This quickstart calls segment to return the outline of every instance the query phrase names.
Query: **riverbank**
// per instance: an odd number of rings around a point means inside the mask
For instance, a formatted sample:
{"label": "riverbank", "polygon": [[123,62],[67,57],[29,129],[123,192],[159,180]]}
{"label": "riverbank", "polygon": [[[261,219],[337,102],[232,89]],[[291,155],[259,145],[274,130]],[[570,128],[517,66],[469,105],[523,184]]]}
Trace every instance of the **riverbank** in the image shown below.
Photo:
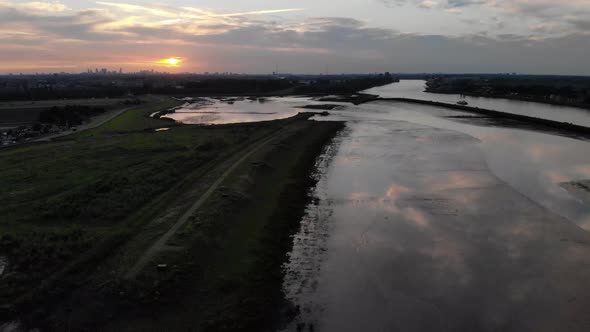
{"label": "riverbank", "polygon": [[[1,289],[12,293],[2,293],[3,319],[23,318],[33,326],[59,330],[103,326],[105,330],[193,328],[216,330],[270,326],[276,323],[282,299],[281,286],[281,265],[308,198],[307,189],[313,184],[309,176],[317,156],[326,142],[342,127],[343,123],[308,121],[313,114],[307,113],[289,119],[259,123],[218,126],[180,126],[164,132],[137,131],[136,124],[130,125],[129,131],[121,130],[128,119],[123,118],[65,141],[13,149],[3,154],[2,163],[9,172],[5,174],[10,194],[31,184],[13,174],[24,162],[30,168],[44,167],[51,176],[36,179],[64,178],[56,183],[37,185],[52,188],[33,199],[40,202],[45,195],[53,196],[51,211],[71,211],[71,215],[39,213],[39,209],[22,204],[32,199],[19,194],[7,202],[6,208],[16,208],[15,212],[3,214],[1,226],[11,236],[2,238],[2,249],[6,250],[16,238],[19,245],[10,247],[8,270],[11,287]],[[250,147],[266,140],[270,141],[237,168],[208,201],[168,243],[166,247],[179,248],[160,252],[134,280],[125,280],[124,273],[158,235],[167,230],[176,219],[235,159]],[[24,271],[17,254],[33,250],[34,239],[30,235],[46,231],[49,226],[56,234],[56,241],[40,241],[48,245],[33,251],[47,252],[48,256],[33,256],[33,270]],[[64,175],[80,167],[79,162],[95,164],[92,178],[74,185],[73,178]],[[58,262],[50,259],[55,251],[64,252],[59,243],[64,238],[72,240],[66,256]],[[69,158],[52,161],[48,156],[65,154]],[[124,210],[109,203],[128,202]],[[108,160],[98,162],[87,158],[91,156]],[[41,282],[45,287],[26,287]],[[119,196],[128,191],[134,198]],[[27,211],[36,211],[36,220]],[[76,233],[66,231],[74,226]],[[163,262],[166,268],[155,268]],[[94,208],[92,214],[84,206]],[[149,119],[150,125],[158,119]]]}
{"label": "riverbank", "polygon": [[544,127],[546,129],[568,135],[574,135],[586,138],[590,138],[590,128],[588,127],[576,125],[571,123],[555,121],[522,115],[497,111],[475,107],[431,101],[406,98],[379,98],[376,100],[398,102],[402,102],[441,107],[471,113],[481,114],[491,118],[500,119],[513,120],[521,122],[526,124]]}
{"label": "riverbank", "polygon": [[590,96],[588,92],[590,85],[590,79],[585,77],[507,75],[502,77],[492,77],[488,78],[480,77],[440,77],[428,80],[426,84],[426,92],[445,94],[454,94],[466,96],[496,99],[503,99],[530,102],[551,105],[590,109]]}

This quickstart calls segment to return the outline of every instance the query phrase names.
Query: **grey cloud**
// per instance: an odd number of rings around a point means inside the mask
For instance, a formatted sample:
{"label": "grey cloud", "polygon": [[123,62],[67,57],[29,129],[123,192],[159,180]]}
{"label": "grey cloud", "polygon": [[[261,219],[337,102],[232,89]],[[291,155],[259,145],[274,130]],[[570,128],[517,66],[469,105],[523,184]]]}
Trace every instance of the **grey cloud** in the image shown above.
{"label": "grey cloud", "polygon": [[[262,71],[267,63],[265,59],[271,59],[275,62],[282,61],[284,66],[300,72],[308,68],[314,68],[319,63],[329,63],[334,70],[345,71],[387,70],[404,72],[415,71],[474,72],[480,71],[499,72],[519,72],[589,74],[590,62],[589,50],[586,45],[590,45],[590,36],[578,34],[557,38],[536,39],[525,36],[506,34],[496,37],[479,34],[460,37],[451,37],[439,35],[403,35],[389,29],[377,29],[348,24],[346,20],[335,19],[328,23],[324,20],[319,25],[302,32],[271,26],[260,25],[237,29],[214,35],[202,36],[184,36],[180,38],[200,44],[207,45],[208,52],[215,52],[215,47],[224,47],[223,55],[229,62],[242,63],[252,70]],[[277,54],[279,48],[292,48],[297,51]],[[323,49],[324,53],[320,54],[307,51]]]}
{"label": "grey cloud", "polygon": [[402,6],[408,2],[407,0],[378,0],[376,1],[388,7]]}
{"label": "grey cloud", "polygon": [[588,32],[590,32],[590,19],[571,19],[567,21],[569,22],[568,23],[572,25],[576,28],[581,31]]}
{"label": "grey cloud", "polygon": [[312,18],[308,20],[308,24],[319,26],[338,26],[356,28],[363,27],[364,23],[356,19],[351,18],[339,17],[315,17],[317,18]]}
{"label": "grey cloud", "polygon": [[[444,1],[436,1],[441,2],[444,7],[450,8],[454,8],[465,7],[473,5],[480,5],[492,2],[488,0],[447,0],[445,4]],[[420,0],[377,0],[380,2],[389,7],[399,6],[411,4],[418,6],[422,8],[429,8],[433,7],[425,4],[428,1]]]}
{"label": "grey cloud", "polygon": [[32,14],[26,11],[15,8],[4,6],[0,6],[0,22],[12,24],[16,23],[27,24],[40,33],[44,34],[49,33],[54,34],[62,38],[66,38],[86,40],[113,40],[112,34],[95,31],[94,27],[98,25],[112,22],[113,20],[107,16],[102,11],[96,10],[83,10],[70,15],[40,15]]}
{"label": "grey cloud", "polygon": [[491,1],[481,0],[448,0],[448,6],[453,8],[470,6],[475,5],[480,5],[485,4],[490,2]]}
{"label": "grey cloud", "polygon": [[[428,6],[422,6],[425,2],[421,0],[378,0],[389,6],[411,5],[431,9],[436,2],[438,8],[450,10],[456,10],[471,7],[478,7],[482,11],[492,11],[495,15],[492,19],[498,22],[487,24],[480,22],[489,31],[502,30],[509,26],[507,23],[517,18],[532,24],[531,33],[547,36],[560,34],[565,35],[579,32],[590,33],[590,1],[584,0],[557,1],[549,0],[538,0],[534,1],[526,0],[503,1],[491,0],[442,0],[430,2]],[[477,23],[472,18],[461,21],[469,26]]]}
{"label": "grey cloud", "polygon": [[[12,21],[29,24],[39,31],[44,31],[59,38],[75,38],[90,42],[83,45],[71,44],[60,44],[59,49],[47,44],[48,50],[27,56],[79,59],[85,58],[98,59],[106,48],[112,56],[159,54],[165,41],[176,40],[184,42],[167,46],[166,50],[187,57],[192,57],[209,66],[206,70],[228,70],[252,72],[268,72],[269,64],[279,63],[284,70],[296,72],[312,72],[323,71],[324,64],[329,64],[333,72],[395,71],[400,72],[424,71],[443,72],[524,72],[578,74],[590,74],[590,36],[582,33],[573,33],[557,38],[533,38],[511,34],[505,34],[494,37],[482,33],[459,37],[432,35],[401,34],[395,30],[370,27],[360,20],[343,17],[321,17],[309,19],[292,26],[276,23],[241,19],[240,24],[211,24],[203,28],[224,31],[201,35],[188,33],[191,21],[172,26],[149,27],[141,26],[122,26],[111,33],[97,32],[96,26],[114,21],[103,11],[90,10],[59,16],[35,16],[12,9],[0,8],[0,19],[11,17]],[[0,45],[1,58],[15,57],[18,52]],[[584,23],[573,20],[568,23],[581,29],[588,27]],[[135,41],[150,41],[140,45]],[[15,37],[9,43],[18,43]]]}

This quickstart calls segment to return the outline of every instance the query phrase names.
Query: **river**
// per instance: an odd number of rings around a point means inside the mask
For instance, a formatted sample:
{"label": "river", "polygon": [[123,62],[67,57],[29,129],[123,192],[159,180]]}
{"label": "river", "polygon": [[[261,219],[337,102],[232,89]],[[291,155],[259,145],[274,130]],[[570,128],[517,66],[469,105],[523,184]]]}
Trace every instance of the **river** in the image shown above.
{"label": "river", "polygon": [[[321,120],[346,120],[347,126],[318,162],[318,184],[312,193],[317,199],[308,207],[285,268],[284,292],[300,312],[286,331],[590,331],[590,283],[590,234],[582,228],[590,229],[590,202],[580,200],[563,189],[562,182],[590,178],[589,142],[535,131],[510,128],[471,117],[467,114],[430,106],[383,102],[346,107]],[[486,104],[487,108],[524,114],[530,105],[501,109],[507,101],[499,100],[497,107]],[[402,84],[369,90],[387,97],[402,96],[395,92]]]}

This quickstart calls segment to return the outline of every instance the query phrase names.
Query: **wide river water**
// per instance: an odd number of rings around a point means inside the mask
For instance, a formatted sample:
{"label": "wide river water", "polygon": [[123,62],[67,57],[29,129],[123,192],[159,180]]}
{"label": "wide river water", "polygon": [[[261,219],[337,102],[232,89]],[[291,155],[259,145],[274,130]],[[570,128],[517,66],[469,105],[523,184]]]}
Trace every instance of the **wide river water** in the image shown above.
{"label": "wide river water", "polygon": [[[343,120],[348,124],[318,161],[318,183],[311,193],[317,198],[307,208],[285,268],[284,292],[300,313],[284,330],[294,331],[590,331],[590,201],[564,190],[563,183],[590,178],[590,142],[537,131],[506,127],[502,124],[468,114],[436,107],[389,102],[374,102],[357,106],[346,104],[317,120]],[[224,123],[240,121],[237,113],[251,121],[289,116],[301,110],[293,108],[315,102],[304,98],[272,98],[263,102],[246,100],[220,106],[211,106],[190,121],[191,113],[175,115],[190,123]],[[539,117],[590,126],[590,111],[502,99],[466,98],[472,106]],[[460,96],[423,93],[424,81],[403,81],[366,91],[386,97],[405,97],[455,103]],[[213,114],[215,121],[199,121],[199,116]]]}

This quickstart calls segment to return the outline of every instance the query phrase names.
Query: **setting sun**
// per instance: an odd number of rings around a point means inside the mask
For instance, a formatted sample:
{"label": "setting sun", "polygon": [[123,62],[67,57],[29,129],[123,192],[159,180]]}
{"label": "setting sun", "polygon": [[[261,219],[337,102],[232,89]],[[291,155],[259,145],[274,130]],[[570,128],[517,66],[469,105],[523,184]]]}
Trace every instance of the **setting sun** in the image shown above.
{"label": "setting sun", "polygon": [[158,61],[157,63],[160,64],[171,66],[179,66],[182,61],[180,58],[172,57],[174,58],[169,58]]}

